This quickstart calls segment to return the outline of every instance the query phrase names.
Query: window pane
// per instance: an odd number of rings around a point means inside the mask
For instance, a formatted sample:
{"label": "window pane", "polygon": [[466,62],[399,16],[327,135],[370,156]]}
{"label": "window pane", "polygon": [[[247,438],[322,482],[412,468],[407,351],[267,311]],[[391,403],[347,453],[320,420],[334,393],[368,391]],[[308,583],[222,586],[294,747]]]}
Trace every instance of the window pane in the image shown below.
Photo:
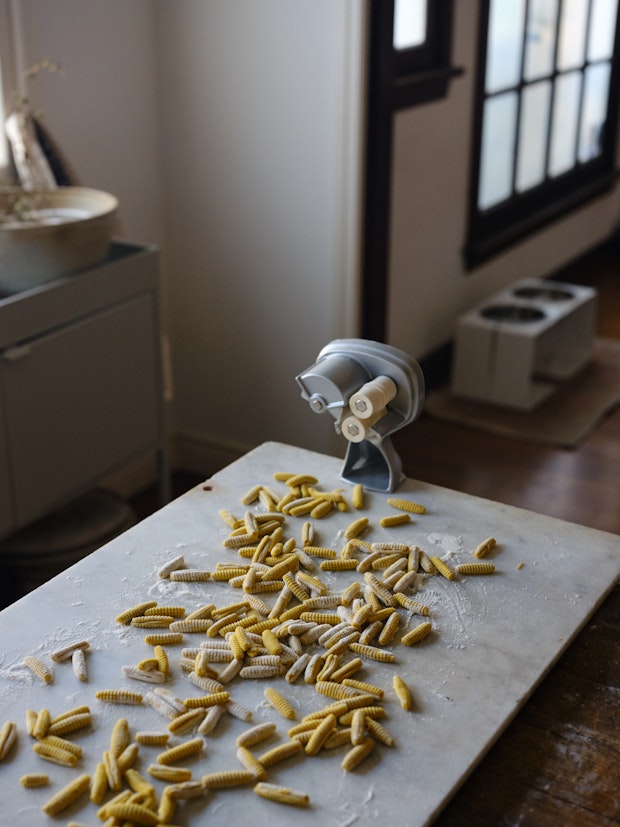
{"label": "window pane", "polygon": [[558,8],[558,0],[529,0],[524,66],[524,77],[527,81],[550,75],[553,68],[556,27]]}
{"label": "window pane", "polygon": [[585,40],[587,27],[588,5],[588,0],[565,0],[562,4],[558,48],[558,56],[557,65],[559,70],[564,70],[581,66],[584,60],[585,52]]}
{"label": "window pane", "polygon": [[4,126],[7,114],[4,109],[2,73],[0,65],[0,179],[3,171],[7,168],[9,163],[8,146],[4,131]]}
{"label": "window pane", "polygon": [[478,203],[479,209],[486,209],[508,198],[512,193],[512,179],[514,160],[516,121],[518,97],[516,93],[510,92],[488,99],[484,106],[481,151],[481,164]]}
{"label": "window pane", "polygon": [[542,81],[524,89],[522,96],[518,146],[518,158],[516,176],[516,189],[521,192],[535,186],[543,181],[545,176],[546,152],[550,105],[551,85],[549,81]]}
{"label": "window pane", "polygon": [[602,133],[606,118],[611,67],[607,62],[588,67],[585,74],[584,98],[582,111],[578,157],[580,162],[585,162],[600,155],[602,148]]}
{"label": "window pane", "polygon": [[593,61],[612,57],[617,11],[617,0],[593,0],[590,28],[588,40],[588,60]]}
{"label": "window pane", "polygon": [[393,44],[395,49],[405,49],[422,45],[426,39],[426,29],[427,25],[426,12],[427,0],[395,0],[394,9],[394,21]]}
{"label": "window pane", "polygon": [[582,75],[579,71],[557,77],[555,85],[555,94],[553,107],[549,172],[550,176],[556,176],[572,168],[575,164],[575,154],[579,107],[579,99]]}
{"label": "window pane", "polygon": [[521,64],[524,20],[525,0],[492,0],[490,7],[487,53],[485,87],[488,94],[517,84],[521,77]]}

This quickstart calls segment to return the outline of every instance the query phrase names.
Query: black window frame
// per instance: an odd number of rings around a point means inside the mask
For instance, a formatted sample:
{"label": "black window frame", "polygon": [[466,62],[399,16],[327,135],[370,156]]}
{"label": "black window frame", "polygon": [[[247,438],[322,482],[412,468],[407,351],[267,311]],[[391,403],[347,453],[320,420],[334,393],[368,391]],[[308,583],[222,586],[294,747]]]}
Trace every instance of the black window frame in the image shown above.
{"label": "black window frame", "polygon": [[395,49],[393,43],[394,15],[394,0],[370,0],[367,26],[368,36],[368,62],[364,212],[364,239],[362,283],[361,336],[382,342],[386,334],[386,325],[389,255],[389,241],[393,116],[397,111],[441,99],[447,95],[451,80],[463,72],[451,64],[453,12],[453,0],[427,0],[427,37],[424,45],[403,49]]}
{"label": "black window frame", "polygon": [[[609,89],[608,117],[603,133],[601,154],[587,162],[579,163],[570,170],[553,178],[547,176],[542,183],[521,193],[515,192],[506,200],[482,211],[478,206],[484,104],[486,99],[485,88],[486,60],[489,16],[491,0],[481,0],[478,39],[478,57],[475,81],[474,124],[470,178],[467,238],[464,254],[465,267],[469,272],[592,200],[611,191],[617,180],[616,148],[620,107],[620,11],[617,16]],[[560,74],[555,68],[549,77],[552,81]],[[514,87],[520,92],[525,84],[521,82]],[[525,15],[530,1],[526,0]],[[586,62],[580,72],[585,73]],[[519,120],[515,128],[518,135]]]}

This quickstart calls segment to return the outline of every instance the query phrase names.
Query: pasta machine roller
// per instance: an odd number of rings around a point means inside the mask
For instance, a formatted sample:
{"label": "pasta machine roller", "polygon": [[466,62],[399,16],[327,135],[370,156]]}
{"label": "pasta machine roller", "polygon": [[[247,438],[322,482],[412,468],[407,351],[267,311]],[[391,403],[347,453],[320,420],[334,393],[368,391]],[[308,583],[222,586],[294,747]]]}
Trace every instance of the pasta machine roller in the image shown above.
{"label": "pasta machine roller", "polygon": [[391,435],[418,417],[424,405],[424,378],[420,367],[414,359],[392,346],[363,339],[337,339],[325,346],[320,352],[315,363],[296,377],[303,397],[315,413],[329,412],[335,419],[334,430],[344,436],[348,445],[341,475],[342,479],[353,484],[360,483],[370,490],[392,492],[403,479],[401,462],[391,442]]}

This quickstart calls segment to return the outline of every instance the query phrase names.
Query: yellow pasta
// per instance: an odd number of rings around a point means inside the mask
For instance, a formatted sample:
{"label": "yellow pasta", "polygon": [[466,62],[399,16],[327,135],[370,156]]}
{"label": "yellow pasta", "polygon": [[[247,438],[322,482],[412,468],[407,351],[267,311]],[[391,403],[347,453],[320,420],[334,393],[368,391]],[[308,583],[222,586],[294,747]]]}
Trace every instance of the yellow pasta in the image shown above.
{"label": "yellow pasta", "polygon": [[158,573],[158,578],[164,579],[168,577],[172,571],[179,569],[185,565],[184,556],[180,555],[175,557],[159,568]]}
{"label": "yellow pasta", "polygon": [[345,539],[349,540],[358,537],[369,525],[369,521],[368,517],[361,517],[349,524],[349,525],[345,530],[344,535]]}
{"label": "yellow pasta", "polygon": [[160,764],[171,764],[177,761],[196,754],[202,751],[204,747],[204,741],[202,737],[197,737],[170,748],[157,756],[157,762]]}
{"label": "yellow pasta", "polygon": [[48,735],[40,742],[58,747],[66,751],[74,754],[77,758],[81,758],[83,753],[82,747],[78,744],[58,736]]}
{"label": "yellow pasta", "polygon": [[295,711],[290,702],[272,687],[269,687],[264,690],[264,695],[273,708],[285,718],[292,721],[296,716]]}
{"label": "yellow pasta", "polygon": [[144,642],[148,645],[162,645],[160,646],[179,644],[183,642],[183,633],[169,632],[171,633],[164,633],[145,635]]}
{"label": "yellow pasta", "polygon": [[51,744],[39,741],[33,745],[33,752],[45,760],[63,766],[74,767],[78,761],[78,757],[73,753]]}
{"label": "yellow pasta", "polygon": [[348,559],[344,558],[322,561],[320,565],[321,570],[328,571],[348,571],[355,570],[358,564],[357,560],[352,558]]}
{"label": "yellow pasta", "polygon": [[117,819],[121,821],[128,821],[146,827],[156,827],[159,823],[158,814],[144,805],[128,802],[113,804],[109,804],[106,809],[109,817]]}
{"label": "yellow pasta", "polygon": [[318,754],[326,740],[332,733],[336,726],[337,720],[335,714],[330,714],[323,718],[316,728],[312,731],[308,741],[305,746],[305,751],[307,755],[313,756]]}
{"label": "yellow pasta", "polygon": [[431,562],[439,572],[442,576],[451,581],[455,579],[455,573],[442,559],[437,556],[431,556],[430,558]]}
{"label": "yellow pasta", "polygon": [[394,498],[390,497],[386,499],[389,506],[404,511],[416,514],[422,514],[426,513],[426,508],[422,505],[416,502],[401,498]]}
{"label": "yellow pasta", "polygon": [[349,647],[351,651],[362,656],[379,662],[390,663],[395,661],[395,657],[394,653],[380,648],[365,644],[361,644],[357,642],[352,642]]}
{"label": "yellow pasta", "polygon": [[123,612],[116,617],[116,622],[125,625],[130,624],[133,618],[144,614],[145,611],[157,605],[156,601],[148,601],[137,605]]}
{"label": "yellow pasta", "polygon": [[402,607],[415,614],[423,616],[429,616],[430,612],[429,607],[419,601],[408,597],[400,592],[394,594],[397,600],[397,601]]}
{"label": "yellow pasta", "polygon": [[92,781],[90,788],[90,798],[93,803],[98,805],[101,804],[108,790],[108,778],[105,765],[103,761],[100,761],[97,765],[93,774]]}
{"label": "yellow pasta", "polygon": [[493,537],[489,537],[479,544],[474,551],[474,556],[478,558],[482,558],[483,557],[496,546],[496,539]]}
{"label": "yellow pasta", "polygon": [[430,633],[432,626],[430,622],[426,621],[418,625],[401,638],[401,642],[405,645],[412,645],[424,639]]}
{"label": "yellow pasta", "polygon": [[384,695],[384,691],[382,688],[365,681],[360,681],[349,678],[344,678],[342,681],[343,685],[356,689],[362,692],[374,695],[381,700]]}
{"label": "yellow pasta", "polygon": [[10,752],[17,740],[17,727],[15,723],[11,721],[5,721],[0,730],[0,760],[3,760]]}
{"label": "yellow pasta", "polygon": [[49,785],[50,780],[48,775],[44,773],[29,773],[20,777],[20,783],[23,787],[31,789]]}
{"label": "yellow pasta", "polygon": [[64,735],[92,725],[92,716],[89,710],[88,712],[79,712],[69,715],[63,717],[59,716],[52,721],[48,730],[48,735]]}
{"label": "yellow pasta", "polygon": [[495,569],[494,564],[486,562],[481,562],[479,563],[461,564],[457,565],[456,569],[459,574],[468,575],[488,575],[494,573]]}
{"label": "yellow pasta", "polygon": [[50,659],[55,662],[58,663],[62,662],[71,658],[74,652],[78,649],[84,650],[89,648],[90,643],[86,640],[81,640],[66,645],[50,654]]}
{"label": "yellow pasta", "polygon": [[276,731],[276,725],[273,723],[268,722],[268,723],[259,724],[247,730],[236,738],[236,745],[239,747],[248,747],[253,746],[271,737]]}
{"label": "yellow pasta", "polygon": [[155,797],[155,789],[153,785],[137,771],[132,768],[127,768],[125,771],[125,779],[131,788],[135,792],[144,796],[145,798],[153,800]]}
{"label": "yellow pasta", "polygon": [[364,507],[364,489],[362,484],[357,484],[353,486],[352,497],[352,503],[355,509],[360,510]]}
{"label": "yellow pasta", "polygon": [[365,719],[366,728],[370,736],[387,746],[392,747],[396,746],[396,741],[386,728],[375,719],[367,715],[366,714]]}
{"label": "yellow pasta", "polygon": [[170,783],[180,783],[186,781],[191,780],[192,776],[192,771],[188,768],[163,765],[156,765],[152,764],[147,768],[147,772],[155,779]]}
{"label": "yellow pasta", "polygon": [[106,689],[102,690],[98,690],[95,694],[95,697],[99,700],[106,703],[133,705],[140,705],[143,701],[143,696],[139,693],[121,689]]}
{"label": "yellow pasta", "polygon": [[264,767],[245,746],[238,746],[236,753],[236,757],[246,770],[250,772],[254,775],[256,780],[263,780],[266,776],[266,771]]}
{"label": "yellow pasta", "polygon": [[135,740],[139,743],[145,745],[166,745],[169,740],[169,733],[165,732],[145,731],[140,731],[135,733]]}
{"label": "yellow pasta", "polygon": [[26,656],[22,662],[38,677],[46,684],[50,684],[53,680],[53,672],[43,661],[36,657],[32,656]]}
{"label": "yellow pasta", "polygon": [[303,750],[305,746],[299,741],[294,739],[275,747],[258,756],[258,760],[260,764],[267,768],[288,758],[293,756]]}
{"label": "yellow pasta", "polygon": [[389,516],[385,516],[380,519],[380,525],[383,527],[392,527],[400,525],[407,524],[411,522],[411,518],[409,514],[400,514],[402,515]]}
{"label": "yellow pasta", "polygon": [[368,736],[361,744],[354,746],[347,753],[341,762],[341,766],[345,771],[349,772],[356,768],[373,750],[376,742]]}
{"label": "yellow pasta", "polygon": [[60,790],[43,805],[42,810],[48,815],[53,816],[67,808],[89,789],[91,777],[87,774],[83,774],[74,779]]}
{"label": "yellow pasta", "polygon": [[310,801],[309,796],[305,793],[293,790],[293,789],[265,782],[258,782],[254,787],[254,792],[258,795],[272,801],[293,806],[305,807],[309,805]]}
{"label": "yellow pasta", "polygon": [[128,720],[123,717],[116,721],[111,732],[109,749],[112,754],[118,757],[128,745],[130,741],[129,724]]}
{"label": "yellow pasta", "polygon": [[49,709],[44,708],[39,711],[31,734],[35,738],[40,740],[46,736],[51,723],[51,715]]}
{"label": "yellow pasta", "polygon": [[253,772],[246,770],[230,770],[228,771],[222,771],[209,774],[202,776],[202,783],[207,790],[231,788],[254,783],[256,778]]}
{"label": "yellow pasta", "polygon": [[403,679],[398,675],[393,675],[393,687],[403,709],[407,710],[411,710],[413,706],[413,699],[409,688]]}

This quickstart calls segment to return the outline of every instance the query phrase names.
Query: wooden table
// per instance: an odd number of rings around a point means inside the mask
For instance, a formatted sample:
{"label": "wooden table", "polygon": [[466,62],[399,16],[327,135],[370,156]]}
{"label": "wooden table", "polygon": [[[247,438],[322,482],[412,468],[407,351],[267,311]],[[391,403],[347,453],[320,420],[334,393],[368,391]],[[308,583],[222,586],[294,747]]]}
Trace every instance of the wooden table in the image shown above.
{"label": "wooden table", "polygon": [[[428,510],[408,525],[382,529],[380,517],[392,512],[383,494],[367,494],[363,513],[370,521],[367,539],[418,545],[452,566],[470,560],[476,543],[492,534],[499,542],[491,557],[498,571],[490,577],[457,577],[453,582],[436,575],[420,583],[416,598],[430,606],[431,635],[416,646],[403,646],[398,638],[424,618],[403,611],[400,635],[387,648],[395,654],[395,664],[366,660],[360,676],[385,690],[386,726],[396,738],[396,749],[380,746],[356,771],[346,773],[340,765],[345,748],[315,757],[296,758],[269,771],[268,780],[309,792],[312,806],[296,812],[256,797],[250,787],[215,792],[179,807],[174,824],[286,825],[293,819],[307,825],[374,824],[378,818],[409,825],[456,824],[568,823],[540,809],[536,791],[536,771],[559,752],[576,751],[583,763],[570,783],[558,778],[557,800],[587,801],[588,790],[603,790],[595,769],[617,769],[617,728],[613,719],[599,723],[598,749],[586,744],[579,729],[596,706],[597,688],[612,671],[605,654],[617,650],[617,589],[575,642],[570,644],[613,588],[620,570],[618,537],[412,480],[404,480],[397,495],[423,503]],[[218,514],[223,507],[241,516],[246,508],[260,514],[262,505],[242,505],[242,494],[258,483],[285,492],[286,484],[272,480],[274,471],[315,474],[323,491],[339,488],[340,460],[268,442],[0,614],[3,651],[0,667],[0,706],[3,718],[18,723],[18,745],[0,765],[2,801],[11,801],[11,825],[32,827],[49,822],[39,807],[78,771],[91,774],[108,746],[114,721],[126,715],[132,729],[166,729],[167,723],[147,704],[128,707],[103,703],[94,697],[97,689],[120,688],[146,692],[152,687],[125,678],[121,666],[138,662],[153,650],[144,642],[144,631],[114,622],[118,613],[144,600],[193,609],[205,604],[228,605],[243,594],[223,582],[177,583],[157,576],[161,565],[182,553],[188,566],[214,571],[218,562],[240,558],[221,544],[231,531]],[[33,754],[24,723],[25,710],[47,708],[55,715],[84,702],[93,710],[93,726],[74,737],[85,750],[78,769],[46,765]],[[205,773],[238,767],[233,739],[251,725],[227,714],[207,740],[205,753],[187,762],[198,779]],[[22,665],[24,655],[35,655],[51,665],[48,654],[67,640],[89,639],[88,682],[79,683],[66,663],[54,665],[54,681],[47,686]],[[237,680],[229,684],[232,697],[253,713],[253,722],[274,721],[282,741],[289,726],[264,700],[265,680]],[[331,702],[303,680],[291,685],[278,678],[277,686],[296,708],[298,718]],[[344,531],[359,514],[349,509],[315,521],[320,546],[342,549]],[[183,698],[200,694],[178,667],[179,647],[170,647],[173,680],[167,686]],[[593,815],[584,802],[581,824],[615,822],[611,791]],[[391,688],[394,671],[414,690],[413,711],[402,710]],[[361,575],[357,572],[326,572],[315,570],[335,594]],[[23,773],[47,769],[53,785],[33,791],[19,788]],[[96,824],[96,806],[81,800],[64,818]],[[137,767],[144,774],[159,750],[142,746]],[[524,784],[533,791],[527,808],[513,806]],[[304,518],[287,517],[287,531],[298,539]],[[193,646],[206,636],[187,635],[182,646]],[[583,657],[595,637],[592,656]],[[599,704],[600,716],[612,711]]]}

